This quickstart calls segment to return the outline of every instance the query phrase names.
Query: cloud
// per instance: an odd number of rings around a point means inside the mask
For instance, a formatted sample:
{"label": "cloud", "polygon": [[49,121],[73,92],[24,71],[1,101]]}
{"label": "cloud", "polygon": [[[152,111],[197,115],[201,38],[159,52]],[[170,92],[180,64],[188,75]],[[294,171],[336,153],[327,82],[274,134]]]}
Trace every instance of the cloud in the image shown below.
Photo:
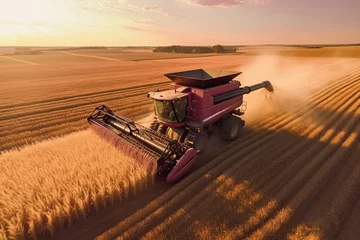
{"label": "cloud", "polygon": [[138,24],[149,25],[159,25],[155,23],[151,20],[134,20],[133,22]]}
{"label": "cloud", "polygon": [[149,30],[145,28],[139,27],[128,25],[121,25],[121,27],[127,30],[134,31],[138,31],[149,32]]}
{"label": "cloud", "polygon": [[163,8],[162,8],[156,5],[149,7],[143,7],[142,10],[150,12],[152,12],[161,14],[165,16],[177,16],[174,14],[166,12]]}
{"label": "cloud", "polygon": [[142,8],[146,11],[155,12],[162,11],[162,8],[161,8],[156,5],[155,5],[151,7],[144,7]]}
{"label": "cloud", "polygon": [[271,0],[177,0],[191,5],[202,6],[217,6],[228,7],[241,5],[245,4],[252,5],[263,5],[267,4],[271,2]]}
{"label": "cloud", "polygon": [[89,1],[82,0],[78,0],[78,1],[82,6],[81,8],[84,10],[93,10],[117,12],[130,11],[147,12],[151,12],[159,14],[166,16],[177,16],[174,14],[166,12],[163,8],[162,8],[156,5],[150,6],[142,6],[129,3],[127,0],[87,0]]}
{"label": "cloud", "polygon": [[161,29],[157,29],[145,27],[138,26],[134,25],[130,25],[122,24],[123,25],[119,25],[123,28],[130,31],[144,32],[148,32],[152,33],[156,32],[157,33],[164,33],[168,32],[168,31]]}

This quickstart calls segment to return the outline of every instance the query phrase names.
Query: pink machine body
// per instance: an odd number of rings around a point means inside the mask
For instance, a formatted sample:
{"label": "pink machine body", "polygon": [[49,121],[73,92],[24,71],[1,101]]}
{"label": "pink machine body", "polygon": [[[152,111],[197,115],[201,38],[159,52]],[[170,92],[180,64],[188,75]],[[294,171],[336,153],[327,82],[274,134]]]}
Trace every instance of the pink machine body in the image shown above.
{"label": "pink machine body", "polygon": [[187,144],[200,151],[205,151],[205,143],[208,136],[213,130],[220,129],[220,134],[225,134],[224,139],[228,140],[232,140],[236,139],[245,122],[239,117],[244,114],[239,108],[243,103],[243,95],[262,88],[273,91],[272,85],[268,80],[255,85],[242,87],[239,81],[233,79],[242,73],[240,72],[218,70],[211,70],[197,69],[188,71],[164,74],[174,82],[169,86],[169,90],[155,92],[151,92],[147,95],[154,100],[155,114],[155,119],[151,126],[155,130],[160,132],[174,139]]}
{"label": "pink machine body", "polygon": [[160,96],[168,95],[167,100],[171,101],[177,99],[176,97],[171,98],[170,95],[176,95],[176,93],[180,93],[184,94],[183,97],[187,97],[188,101],[187,112],[188,112],[186,122],[178,124],[173,124],[169,123],[159,120],[163,125],[170,127],[175,127],[175,128],[184,126],[185,124],[196,127],[200,128],[207,124],[215,123],[225,115],[231,113],[235,109],[239,108],[243,102],[243,95],[240,95],[217,104],[214,104],[214,97],[229,92],[237,90],[241,85],[239,81],[232,81],[225,84],[205,89],[184,86],[174,83],[169,86],[169,90],[163,92],[157,96],[152,97],[159,100],[164,99]]}

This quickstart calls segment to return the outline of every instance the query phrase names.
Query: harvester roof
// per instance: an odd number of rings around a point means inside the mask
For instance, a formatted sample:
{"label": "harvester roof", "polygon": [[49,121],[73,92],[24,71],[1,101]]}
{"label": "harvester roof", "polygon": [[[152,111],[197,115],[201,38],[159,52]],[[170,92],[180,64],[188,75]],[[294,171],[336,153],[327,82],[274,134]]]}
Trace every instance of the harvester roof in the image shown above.
{"label": "harvester roof", "polygon": [[157,100],[164,101],[175,101],[180,99],[188,95],[187,93],[177,92],[173,90],[165,90],[167,91],[155,92],[151,92],[149,93],[149,97],[150,97]]}
{"label": "harvester roof", "polygon": [[203,89],[216,86],[218,85],[227,83],[237,77],[241,72],[228,71],[220,70],[210,70],[198,69],[194,70],[179,72],[165,74],[166,78],[167,77],[177,84],[182,85]]}

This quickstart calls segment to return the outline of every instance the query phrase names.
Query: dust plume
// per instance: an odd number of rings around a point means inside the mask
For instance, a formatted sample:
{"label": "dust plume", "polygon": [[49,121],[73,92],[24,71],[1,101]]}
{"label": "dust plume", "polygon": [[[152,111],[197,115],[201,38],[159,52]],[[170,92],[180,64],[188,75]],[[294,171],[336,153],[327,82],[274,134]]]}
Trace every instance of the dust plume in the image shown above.
{"label": "dust plume", "polygon": [[305,98],[309,96],[315,90],[319,89],[332,80],[331,76],[323,66],[328,66],[340,60],[328,59],[326,63],[322,60],[315,61],[307,61],[307,58],[287,58],[275,56],[261,56],[256,58],[249,64],[237,69],[243,72],[238,78],[241,82],[242,86],[247,86],[267,80],[271,82],[274,88],[274,93],[269,93],[265,90],[259,90],[243,97],[247,104],[247,108],[245,112],[244,118],[250,122],[258,118],[273,112],[284,111],[293,111],[296,106],[303,102]]}

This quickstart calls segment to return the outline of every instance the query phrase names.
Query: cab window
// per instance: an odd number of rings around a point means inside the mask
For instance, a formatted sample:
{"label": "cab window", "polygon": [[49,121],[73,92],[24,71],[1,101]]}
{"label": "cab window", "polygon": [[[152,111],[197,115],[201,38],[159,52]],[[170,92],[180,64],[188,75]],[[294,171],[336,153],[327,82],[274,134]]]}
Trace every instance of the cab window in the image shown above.
{"label": "cab window", "polygon": [[155,104],[156,111],[159,119],[162,121],[170,123],[180,123],[185,121],[186,119],[186,115],[187,99],[185,96],[184,98],[174,101],[164,101],[154,100]]}

